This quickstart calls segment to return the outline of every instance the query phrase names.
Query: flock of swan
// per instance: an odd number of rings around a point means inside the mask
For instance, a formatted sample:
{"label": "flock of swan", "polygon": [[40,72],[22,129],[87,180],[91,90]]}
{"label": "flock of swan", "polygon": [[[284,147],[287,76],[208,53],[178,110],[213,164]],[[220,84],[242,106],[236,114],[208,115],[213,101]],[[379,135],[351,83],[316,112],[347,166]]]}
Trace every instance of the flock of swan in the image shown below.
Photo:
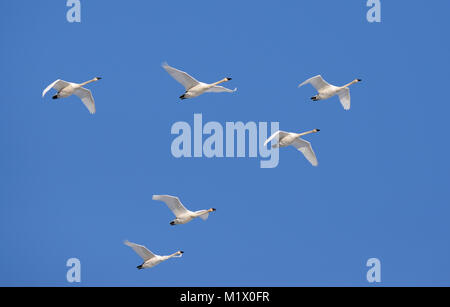
{"label": "flock of swan", "polygon": [[[185,224],[191,221],[195,218],[199,217],[203,220],[207,220],[210,215],[208,214],[217,210],[213,208],[206,210],[201,210],[193,212],[185,208],[181,202],[178,197],[167,195],[154,195],[153,200],[161,201],[165,203],[175,216],[174,220],[170,222],[170,225],[175,226],[173,225]],[[172,254],[167,256],[163,256],[155,255],[145,247],[141,245],[127,241],[125,241],[124,244],[130,247],[143,259],[144,263],[136,267],[139,269],[139,270],[156,266],[162,262],[175,257],[181,257],[184,252],[182,251],[178,251]]]}
{"label": "flock of swan", "polygon": [[[218,85],[233,80],[230,78],[224,78],[221,80],[210,84],[198,81],[187,73],[172,67],[165,63],[161,65],[167,72],[172,77],[185,88],[185,92],[179,97],[182,100],[196,97],[206,93],[218,93],[223,92],[232,93],[237,91],[237,87],[234,90]],[[79,84],[58,79],[48,86],[42,93],[43,98],[49,90],[54,89],[58,92],[51,98],[56,99],[65,98],[75,95],[80,98],[85,106],[91,114],[95,114],[96,110],[94,98],[90,90],[83,87],[90,83],[95,82],[101,79],[99,76],[93,79]],[[302,153],[307,160],[314,166],[318,166],[318,161],[310,143],[300,137],[319,132],[319,128],[301,133],[297,133],[278,131],[271,136],[265,141],[264,146],[266,146],[271,142],[275,143],[271,147],[278,148],[292,146]],[[350,110],[350,92],[349,87],[354,84],[361,82],[361,79],[357,79],[341,87],[332,85],[325,81],[320,74],[303,82],[298,87],[310,84],[317,90],[318,94],[310,98],[314,101],[325,100],[335,96],[339,97],[340,102],[345,110]],[[170,222],[170,225],[176,225],[185,224],[196,218],[200,218],[204,220],[208,219],[210,213],[217,210],[213,208],[205,210],[193,211],[186,209],[177,197],[166,195],[154,195],[153,200],[164,202],[173,213],[176,218]],[[182,256],[184,252],[178,251],[170,255],[162,256],[154,254],[144,246],[127,241],[123,243],[131,248],[145,261],[136,268],[140,269],[144,269],[153,267],[169,259]]]}

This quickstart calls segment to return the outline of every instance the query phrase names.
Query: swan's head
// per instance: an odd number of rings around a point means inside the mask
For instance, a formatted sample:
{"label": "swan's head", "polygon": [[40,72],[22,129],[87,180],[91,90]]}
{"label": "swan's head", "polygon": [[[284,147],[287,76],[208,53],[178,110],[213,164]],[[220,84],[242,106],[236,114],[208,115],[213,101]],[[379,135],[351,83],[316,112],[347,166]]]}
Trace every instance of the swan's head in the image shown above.
{"label": "swan's head", "polygon": [[227,77],[229,78],[225,78],[227,82],[228,81],[231,81],[233,79],[231,78]]}
{"label": "swan's head", "polygon": [[320,129],[315,129],[313,130],[315,133],[320,132]]}
{"label": "swan's head", "polygon": [[97,77],[96,76],[95,81],[101,80],[103,78],[101,77]]}
{"label": "swan's head", "polygon": [[362,79],[356,79],[357,82],[362,82]]}
{"label": "swan's head", "polygon": [[217,210],[214,208],[209,209],[210,212],[215,212]]}

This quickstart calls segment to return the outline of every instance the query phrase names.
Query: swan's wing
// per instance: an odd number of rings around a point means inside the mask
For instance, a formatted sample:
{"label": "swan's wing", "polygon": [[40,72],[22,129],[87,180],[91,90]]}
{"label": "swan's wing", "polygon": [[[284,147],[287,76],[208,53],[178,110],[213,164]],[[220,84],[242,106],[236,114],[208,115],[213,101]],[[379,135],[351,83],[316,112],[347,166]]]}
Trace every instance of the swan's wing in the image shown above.
{"label": "swan's wing", "polygon": [[144,246],[140,245],[127,241],[125,241],[124,244],[130,247],[145,261],[146,261],[156,256]]}
{"label": "swan's wing", "polygon": [[165,195],[154,195],[152,200],[156,200],[163,201],[169,208],[174,214],[177,217],[182,215],[188,213],[188,210],[183,206],[178,197],[171,196]]}
{"label": "swan's wing", "polygon": [[317,91],[321,91],[323,89],[327,87],[328,87],[332,86],[324,80],[321,75],[318,75],[307,80],[298,86],[299,87],[300,87],[306,84],[310,83]]}
{"label": "swan's wing", "polygon": [[282,131],[278,131],[276,132],[270,137],[265,141],[264,146],[265,146],[269,143],[275,138],[276,138],[278,135],[279,139],[283,138],[289,134],[290,133]]}
{"label": "swan's wing", "polygon": [[349,88],[345,88],[338,93],[340,101],[345,110],[349,110],[350,108],[350,92]]}
{"label": "swan's wing", "polygon": [[80,98],[91,114],[95,114],[96,112],[95,102],[91,92],[90,90],[84,88],[80,88],[76,90],[75,90],[74,94]]}
{"label": "swan's wing", "polygon": [[174,79],[180,83],[185,87],[186,91],[195,86],[199,84],[199,82],[194,78],[185,72],[181,71],[170,66],[166,63],[163,63],[162,66]]}
{"label": "swan's wing", "polygon": [[225,92],[232,93],[237,91],[237,88],[236,88],[233,90],[220,86],[215,86],[213,87],[206,91],[206,92],[215,93]]}
{"label": "swan's wing", "polygon": [[53,88],[59,92],[61,90],[66,87],[70,85],[71,84],[63,80],[57,79],[59,80],[57,80],[51,84],[43,91],[42,96],[43,98],[47,92],[51,89]]}
{"label": "swan's wing", "polygon": [[310,143],[309,142],[299,138],[293,142],[292,146],[293,146],[298,150],[303,153],[303,154],[308,161],[314,166],[318,166],[318,161]]}
{"label": "swan's wing", "polygon": [[207,213],[204,214],[199,216],[202,220],[206,221],[208,219],[209,215],[208,211]]}

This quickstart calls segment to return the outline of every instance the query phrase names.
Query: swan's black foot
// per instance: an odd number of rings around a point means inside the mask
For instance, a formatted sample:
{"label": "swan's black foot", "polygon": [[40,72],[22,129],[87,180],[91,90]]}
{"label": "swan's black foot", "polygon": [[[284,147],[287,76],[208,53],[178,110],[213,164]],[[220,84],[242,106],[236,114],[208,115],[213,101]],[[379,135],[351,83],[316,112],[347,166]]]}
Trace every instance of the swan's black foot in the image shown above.
{"label": "swan's black foot", "polygon": [[55,95],[51,98],[54,99],[58,99],[58,97],[59,96]]}
{"label": "swan's black foot", "polygon": [[175,222],[173,221],[169,223],[171,224],[170,225],[174,226],[175,224]]}
{"label": "swan's black foot", "polygon": [[142,265],[140,265],[136,267],[138,268],[136,269],[142,270],[143,269]]}
{"label": "swan's black foot", "polygon": [[318,101],[318,98],[315,96],[310,98],[312,99],[310,100],[317,101]]}

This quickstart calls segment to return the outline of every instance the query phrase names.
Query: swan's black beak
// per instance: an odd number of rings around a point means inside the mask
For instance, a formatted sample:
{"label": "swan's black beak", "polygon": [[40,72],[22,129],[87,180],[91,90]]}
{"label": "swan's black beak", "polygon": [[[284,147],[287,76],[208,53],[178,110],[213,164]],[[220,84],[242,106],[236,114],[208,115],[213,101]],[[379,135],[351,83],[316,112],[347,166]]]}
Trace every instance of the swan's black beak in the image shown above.
{"label": "swan's black beak", "polygon": [[358,82],[361,82],[363,80],[361,79],[357,79]]}
{"label": "swan's black beak", "polygon": [[101,77],[96,77],[97,80],[101,80],[103,78]]}
{"label": "swan's black beak", "polygon": [[227,78],[226,77],[227,81],[231,81],[233,79],[231,78]]}
{"label": "swan's black beak", "polygon": [[314,129],[317,131],[315,132],[320,132],[322,130],[318,129]]}
{"label": "swan's black beak", "polygon": [[184,251],[180,251],[180,254],[184,254]]}
{"label": "swan's black beak", "polygon": [[212,208],[212,211],[216,211],[216,209],[214,208]]}

